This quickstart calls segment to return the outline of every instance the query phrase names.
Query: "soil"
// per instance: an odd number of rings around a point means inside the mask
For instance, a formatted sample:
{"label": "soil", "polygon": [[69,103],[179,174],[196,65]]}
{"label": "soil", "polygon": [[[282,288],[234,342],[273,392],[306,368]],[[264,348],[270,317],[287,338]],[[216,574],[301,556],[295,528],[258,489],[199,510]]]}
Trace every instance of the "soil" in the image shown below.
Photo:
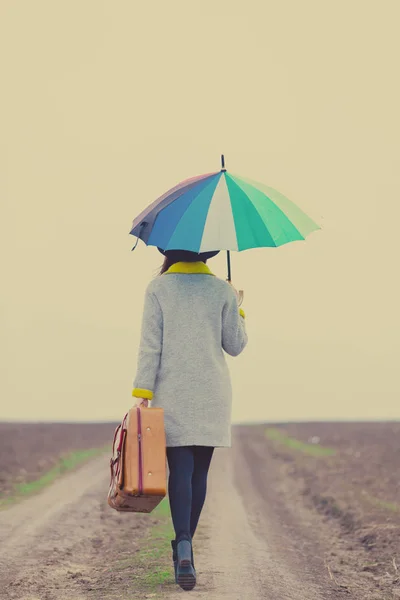
{"label": "soil", "polygon": [[[296,452],[267,438],[264,426],[234,428],[234,444],[232,450],[217,450],[211,469],[208,498],[194,545],[198,584],[191,594],[198,598],[239,600],[335,600],[341,598],[360,600],[387,600],[400,597],[400,583],[396,569],[400,562],[399,516],[396,510],[396,478],[389,478],[390,470],[398,471],[399,461],[396,449],[397,425],[309,425],[284,426],[286,432],[306,442],[313,436],[320,436],[322,444],[339,450],[335,456],[317,458]],[[160,567],[169,569],[169,575],[164,583],[151,590],[138,579],[137,557],[150,528],[158,522],[153,515],[120,514],[107,507],[108,459],[102,456],[65,476],[37,495],[0,513],[0,597],[9,600],[57,600],[161,598],[176,600],[184,594],[173,582],[169,553],[159,557]],[[354,460],[361,447],[369,458],[364,467]],[[363,489],[386,506],[365,500],[365,494],[355,492]],[[383,460],[390,461],[387,468],[378,463]]]}
{"label": "soil", "polygon": [[286,434],[307,443],[317,438],[320,445],[336,450],[335,457],[314,458],[298,452],[294,453],[280,445],[269,444],[270,452],[280,467],[282,478],[286,483],[285,499],[302,497],[301,506],[318,513],[322,521],[321,536],[325,536],[330,552],[327,562],[331,576],[340,584],[352,588],[357,585],[368,599],[367,592],[372,594],[371,598],[391,598],[400,596],[400,422],[384,423],[317,423],[280,425]]}
{"label": "soil", "polygon": [[102,447],[112,441],[112,437],[116,424],[104,423],[99,424],[85,423],[14,423],[0,422],[0,498],[12,493],[15,483],[26,483],[38,479],[46,472],[56,465],[60,457],[72,451]]}

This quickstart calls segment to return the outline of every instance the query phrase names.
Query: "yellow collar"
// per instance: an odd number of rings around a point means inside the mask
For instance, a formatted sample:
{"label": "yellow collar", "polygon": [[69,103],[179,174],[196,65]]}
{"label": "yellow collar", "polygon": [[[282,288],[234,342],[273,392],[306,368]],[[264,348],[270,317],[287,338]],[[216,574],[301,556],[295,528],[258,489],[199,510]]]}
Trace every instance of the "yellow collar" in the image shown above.
{"label": "yellow collar", "polygon": [[214,276],[214,275],[210,270],[208,266],[202,261],[196,262],[179,262],[174,264],[167,270],[165,274],[175,273],[192,274],[206,274]]}

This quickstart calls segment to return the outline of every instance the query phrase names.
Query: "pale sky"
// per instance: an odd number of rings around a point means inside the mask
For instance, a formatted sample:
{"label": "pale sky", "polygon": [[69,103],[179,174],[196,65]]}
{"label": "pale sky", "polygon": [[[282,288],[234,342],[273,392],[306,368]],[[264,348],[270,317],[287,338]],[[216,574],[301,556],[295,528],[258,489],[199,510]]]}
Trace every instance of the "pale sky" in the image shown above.
{"label": "pale sky", "polygon": [[[233,420],[400,419],[400,303],[399,280],[400,171],[399,0],[279,0],[224,0],[136,2],[131,0],[2,0],[0,4],[0,186],[1,212],[0,419],[49,420],[119,420],[132,404],[131,391],[136,365],[144,290],[163,257],[142,243],[131,253],[135,239],[128,235],[133,218],[148,204],[182,179],[220,169],[220,153],[224,153],[229,171],[266,183],[286,195],[324,227],[303,242],[231,255],[234,284],[244,289],[249,343],[243,356],[230,361],[234,388]],[[218,276],[227,277],[224,254],[208,263]]]}

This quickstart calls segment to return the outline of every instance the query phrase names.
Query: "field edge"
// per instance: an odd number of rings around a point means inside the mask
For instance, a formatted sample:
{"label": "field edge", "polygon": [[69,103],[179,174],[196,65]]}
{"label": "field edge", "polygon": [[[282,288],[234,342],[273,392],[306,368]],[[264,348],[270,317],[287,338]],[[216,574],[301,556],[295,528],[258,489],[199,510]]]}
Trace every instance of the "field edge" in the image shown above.
{"label": "field edge", "polygon": [[28,482],[16,483],[11,493],[0,499],[0,511],[6,510],[18,503],[39,493],[61,477],[79,468],[91,460],[107,453],[111,454],[111,446],[108,444],[101,447],[75,450],[60,456],[57,463],[49,470],[42,474],[40,478]]}

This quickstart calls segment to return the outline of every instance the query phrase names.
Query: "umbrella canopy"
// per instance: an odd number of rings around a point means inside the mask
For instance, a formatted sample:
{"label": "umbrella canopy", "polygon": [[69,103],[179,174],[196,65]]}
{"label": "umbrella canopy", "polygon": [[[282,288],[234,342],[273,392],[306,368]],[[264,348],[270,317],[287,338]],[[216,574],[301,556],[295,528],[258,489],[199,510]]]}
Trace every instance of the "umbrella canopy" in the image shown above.
{"label": "umbrella canopy", "polygon": [[252,248],[265,247],[276,247],[298,240],[303,240],[312,232],[320,228],[307,215],[281,193],[263,184],[227,172],[224,166],[219,172],[202,175],[183,181],[160,197],[141,213],[133,222],[130,234],[142,239],[147,245],[154,246],[167,250],[186,250],[198,253],[219,250],[230,250],[241,251]]}

